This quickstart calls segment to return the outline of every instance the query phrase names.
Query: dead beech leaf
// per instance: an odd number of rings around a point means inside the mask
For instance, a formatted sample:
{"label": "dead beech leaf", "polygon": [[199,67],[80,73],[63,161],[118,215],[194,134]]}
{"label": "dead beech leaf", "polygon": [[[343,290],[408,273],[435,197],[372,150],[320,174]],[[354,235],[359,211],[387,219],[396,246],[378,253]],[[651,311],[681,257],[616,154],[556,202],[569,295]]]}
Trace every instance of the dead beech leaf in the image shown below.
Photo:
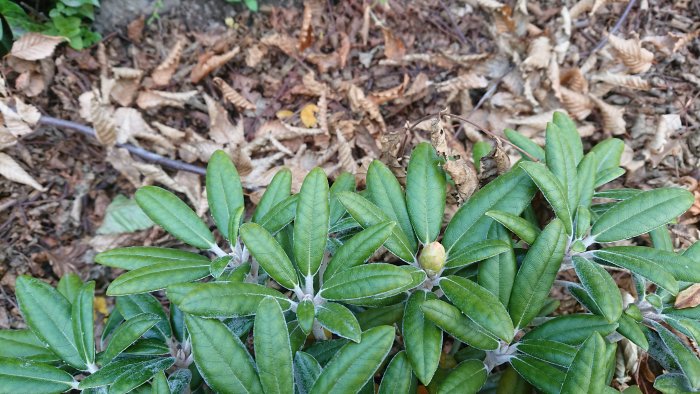
{"label": "dead beech leaf", "polygon": [[198,62],[192,70],[190,77],[192,83],[197,83],[216,69],[224,65],[239,53],[240,49],[238,46],[221,55],[215,55],[210,52],[208,52],[199,57]]}
{"label": "dead beech leaf", "polygon": [[380,105],[385,103],[402,97],[405,90],[410,80],[408,74],[404,74],[402,83],[392,88],[387,89],[382,91],[370,93],[369,99],[377,105]]}
{"label": "dead beech leaf", "polygon": [[10,52],[11,55],[24,60],[33,61],[44,59],[52,55],[57,45],[66,40],[64,37],[50,36],[38,33],[31,32],[25,34],[15,41]]}
{"label": "dead beech leaf", "polygon": [[3,76],[1,74],[0,77],[0,96],[5,97],[7,97],[8,93],[7,94],[6,82]]}
{"label": "dead beech leaf", "polygon": [[651,36],[643,38],[641,42],[649,42],[658,50],[667,55],[675,53],[688,44],[692,40],[700,35],[700,29],[686,33],[669,32],[665,35],[661,36]]}
{"label": "dead beech leaf", "polygon": [[576,120],[583,120],[590,114],[594,104],[588,96],[563,87],[560,89],[561,95],[561,100],[564,107]]}
{"label": "dead beech leaf", "polygon": [[161,64],[158,65],[152,73],[151,76],[156,86],[158,87],[168,85],[180,62],[180,59],[185,43],[184,39],[179,39],[175,44]]}
{"label": "dead beech leaf", "polygon": [[384,121],[378,106],[373,102],[367,98],[361,88],[360,88],[355,85],[351,84],[348,90],[348,98],[352,110],[357,113],[361,113],[366,112],[372,120],[376,121],[380,125],[382,132],[386,127]]}
{"label": "dead beech leaf", "polygon": [[186,137],[186,133],[174,128],[161,123],[156,121],[152,123],[152,126],[156,128],[161,134],[170,140],[178,141]]}
{"label": "dead beech leaf", "polygon": [[210,124],[209,135],[214,141],[220,144],[240,144],[245,142],[242,120],[235,126],[229,121],[227,111],[215,100],[210,96],[204,93],[204,97],[207,107],[210,120]]}
{"label": "dead beech leaf", "polygon": [[430,127],[430,141],[432,145],[440,156],[446,157],[451,155],[448,146],[445,131],[441,119],[436,117],[436,118],[431,120]]}
{"label": "dead beech leaf", "polygon": [[614,73],[606,72],[599,74],[595,74],[590,78],[594,81],[603,82],[610,85],[618,87],[625,87],[631,89],[646,91],[651,88],[651,84],[646,80],[639,76],[635,75],[618,74]]}
{"label": "dead beech leaf", "polygon": [[131,68],[113,67],[112,71],[116,81],[110,92],[110,98],[115,102],[124,107],[129,106],[133,103],[140,86],[141,79],[143,75],[143,71],[138,69]]}
{"label": "dead beech leaf", "polygon": [[232,104],[240,111],[247,110],[255,110],[256,106],[240,94],[222,79],[216,76],[213,81],[222,93],[223,97]]}
{"label": "dead beech leaf", "polygon": [[352,149],[350,145],[343,135],[340,130],[336,130],[336,135],[338,146],[338,161],[344,170],[354,174],[357,172],[357,164],[352,154]]}
{"label": "dead beech leaf", "polygon": [[316,127],[318,121],[316,117],[316,113],[320,110],[316,104],[307,104],[301,109],[300,114],[300,118],[302,123],[305,127],[310,128]]}
{"label": "dead beech leaf", "polygon": [[344,69],[347,63],[347,60],[350,52],[351,46],[350,40],[348,36],[345,32],[340,32],[340,46],[337,51],[338,55],[339,68]]}
{"label": "dead beech leaf", "polygon": [[675,300],[674,305],[675,309],[682,309],[695,307],[700,305],[700,283],[696,283],[678,293]]}
{"label": "dead beech leaf", "polygon": [[523,70],[546,69],[548,67],[552,53],[552,46],[549,38],[545,36],[541,36],[531,42],[528,49],[528,57],[523,61],[522,66]]}
{"label": "dead beech leaf", "polygon": [[184,105],[199,93],[195,90],[184,92],[172,92],[152,90],[147,90],[139,93],[137,100],[137,105],[142,109],[149,109],[158,108],[166,106],[181,108],[184,108]]}
{"label": "dead beech leaf", "polygon": [[643,73],[649,70],[654,59],[653,53],[643,48],[639,39],[635,38],[625,40],[612,34],[608,36],[608,41],[615,52],[623,63],[629,70],[633,74]]}
{"label": "dead beech leaf", "polygon": [[472,71],[436,84],[435,87],[438,92],[457,92],[472,89],[477,89],[486,88],[488,85],[488,81],[482,76],[476,75]]}
{"label": "dead beech leaf", "polygon": [[310,1],[304,1],[304,8],[302,16],[302,24],[299,36],[297,47],[300,53],[302,52],[313,44],[314,39],[313,32],[312,20],[313,14],[313,9]]}
{"label": "dead beech leaf", "polygon": [[575,68],[571,68],[561,72],[560,77],[560,81],[561,85],[565,86],[574,91],[580,93],[588,93],[588,82],[586,78],[580,68],[576,67]]}
{"label": "dead beech leaf", "polygon": [[97,94],[93,96],[90,106],[90,120],[95,130],[97,140],[102,145],[108,147],[114,146],[117,142],[118,136],[118,132],[114,117],[114,111],[112,107],[102,101]]}
{"label": "dead beech leaf", "polygon": [[682,122],[679,114],[666,114],[661,116],[657,126],[656,132],[653,137],[648,143],[648,147],[652,153],[657,154],[663,152],[665,147],[670,139],[671,133],[682,129]]}
{"label": "dead beech leaf", "polygon": [[458,201],[461,203],[465,201],[478,189],[479,183],[478,176],[473,164],[460,156],[452,160],[447,160],[443,167],[446,172],[455,183]]}
{"label": "dead beech leaf", "polygon": [[127,29],[127,34],[128,38],[136,43],[140,43],[143,35],[143,31],[145,26],[145,15],[141,15],[140,17],[134,20],[128,24]]}
{"label": "dead beech leaf", "polygon": [[0,174],[11,181],[23,184],[28,185],[42,192],[47,190],[41,185],[20,166],[13,158],[4,153],[0,152]]}
{"label": "dead beech leaf", "polygon": [[382,31],[383,31],[385,45],[384,52],[386,58],[392,60],[397,61],[401,60],[404,56],[406,52],[405,44],[403,42],[400,38],[395,36],[391,30],[385,27]]}
{"label": "dead beech leaf", "polygon": [[503,149],[500,140],[496,139],[493,147],[489,153],[480,159],[480,170],[478,177],[481,185],[486,185],[502,173],[504,173],[510,169],[510,159]]}
{"label": "dead beech leaf", "polygon": [[[4,123],[5,127],[10,134],[15,137],[20,137],[27,134],[31,133],[33,131],[28,122],[24,120],[20,114],[14,111],[5,104],[4,102],[0,101],[0,118]],[[30,115],[28,116],[32,117],[35,115]]]}
{"label": "dead beech leaf", "polygon": [[599,109],[601,113],[603,124],[603,129],[607,132],[616,135],[624,134],[626,130],[626,124],[623,116],[624,112],[624,107],[621,107],[608,104],[592,95],[589,95]]}
{"label": "dead beech leaf", "polygon": [[255,68],[263,59],[267,52],[267,48],[259,45],[253,45],[246,50],[246,57],[245,61],[247,66],[251,68]]}
{"label": "dead beech leaf", "polygon": [[46,84],[43,77],[39,73],[30,71],[25,71],[18,76],[15,81],[15,87],[18,91],[22,91],[27,97],[34,97],[38,95],[45,90]]}
{"label": "dead beech leaf", "polygon": [[261,39],[261,43],[268,46],[275,46],[287,55],[290,56],[296,56],[297,46],[295,39],[291,36],[275,33],[266,36]]}

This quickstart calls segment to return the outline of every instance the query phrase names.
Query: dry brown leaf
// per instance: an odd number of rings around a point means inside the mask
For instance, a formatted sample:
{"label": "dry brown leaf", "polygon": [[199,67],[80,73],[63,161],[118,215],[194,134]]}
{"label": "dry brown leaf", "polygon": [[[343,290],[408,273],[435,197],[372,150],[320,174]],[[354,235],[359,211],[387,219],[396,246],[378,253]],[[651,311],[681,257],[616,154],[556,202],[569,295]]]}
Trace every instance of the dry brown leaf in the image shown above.
{"label": "dry brown leaf", "polygon": [[248,67],[255,68],[263,59],[267,52],[267,48],[259,45],[253,45],[246,50],[246,57],[245,62]]}
{"label": "dry brown leaf", "polygon": [[370,118],[380,124],[381,129],[385,130],[385,123],[378,106],[373,102],[371,100],[367,99],[363,91],[355,85],[351,84],[348,90],[348,98],[352,111],[359,113],[366,112]]}
{"label": "dry brown leaf", "polygon": [[620,74],[605,72],[606,73],[596,74],[591,77],[592,80],[601,82],[618,87],[624,87],[632,89],[646,91],[651,88],[651,84],[646,80],[639,76],[633,75]]}
{"label": "dry brown leaf", "polygon": [[145,15],[141,15],[140,17],[134,20],[128,24],[127,29],[127,37],[136,43],[140,43],[143,35],[143,31],[145,26]]}
{"label": "dry brown leaf", "polygon": [[183,139],[186,135],[186,133],[172,127],[166,125],[159,122],[153,122],[152,124],[162,135],[171,140],[176,141]]}
{"label": "dry brown leaf", "polygon": [[316,127],[318,121],[316,117],[316,113],[320,110],[316,104],[307,104],[301,109],[300,114],[300,118],[302,123],[305,127],[310,128]]}
{"label": "dry brown leaf", "polygon": [[641,42],[649,42],[658,50],[667,55],[671,55],[687,45],[692,40],[700,35],[700,29],[687,33],[670,32],[662,36],[655,36],[645,37]]}
{"label": "dry brown leaf", "polygon": [[674,306],[677,309],[682,309],[695,307],[700,305],[700,283],[696,283],[679,292],[675,299]]}
{"label": "dry brown leaf", "polygon": [[133,137],[141,137],[156,142],[165,147],[175,149],[175,147],[164,138],[153,130],[145,121],[140,111],[134,108],[122,107],[116,110],[113,116],[117,129],[117,143],[125,143]]}
{"label": "dry brown leaf", "polygon": [[643,48],[639,39],[635,38],[625,40],[612,34],[608,36],[608,40],[614,51],[619,57],[631,73],[635,74],[647,72],[651,66],[654,59],[653,53]]}
{"label": "dry brown leaf", "polygon": [[328,92],[329,90],[328,86],[325,83],[317,81],[313,72],[308,72],[303,76],[302,81],[304,85],[309,91],[318,96],[320,96]]}
{"label": "dry brown leaf", "polygon": [[114,117],[114,112],[112,107],[100,100],[98,95],[96,93],[92,98],[89,111],[90,111],[89,117],[95,131],[98,142],[102,145],[107,147],[111,147],[117,142],[118,136],[118,132]]}
{"label": "dry brown leaf", "polygon": [[7,97],[8,94],[6,86],[6,82],[3,76],[1,74],[0,77],[0,96],[5,97]]}
{"label": "dry brown leaf", "polygon": [[362,39],[362,46],[366,46],[368,42],[369,31],[370,27],[371,7],[369,3],[364,6],[363,17],[363,21],[362,26],[360,30],[360,34]]}
{"label": "dry brown leaf", "polygon": [[369,94],[369,99],[377,105],[380,105],[385,103],[402,97],[404,92],[410,81],[408,74],[404,74],[402,83],[392,88],[377,92],[373,92]]}
{"label": "dry brown leaf", "polygon": [[340,46],[337,51],[338,55],[339,68],[344,69],[347,63],[347,60],[350,52],[351,46],[350,40],[348,36],[345,32],[340,32]]}
{"label": "dry brown leaf", "polygon": [[[4,123],[6,129],[9,133],[15,137],[20,137],[30,133],[33,131],[28,122],[23,119],[22,116],[7,106],[4,102],[0,101],[0,118]],[[33,113],[28,116],[33,117]]]}
{"label": "dry brown leaf", "polygon": [[114,76],[117,80],[122,79],[135,79],[140,80],[143,75],[143,71],[139,69],[134,68],[122,67],[113,67],[112,72]]}
{"label": "dry brown leaf", "polygon": [[24,60],[33,61],[44,59],[52,55],[57,45],[66,40],[64,37],[50,36],[38,33],[31,32],[23,35],[13,43],[10,53],[11,55]]}
{"label": "dry brown leaf", "polygon": [[295,56],[297,49],[297,44],[295,39],[290,36],[274,33],[266,36],[261,39],[261,43],[268,46],[274,46],[276,47],[289,56]]}
{"label": "dry brown leaf", "polygon": [[38,95],[43,92],[46,86],[46,83],[43,77],[38,73],[30,71],[25,71],[18,76],[15,81],[15,88],[20,91],[21,91],[28,97],[34,97]]}
{"label": "dry brown leaf", "polygon": [[11,181],[23,184],[28,185],[42,192],[47,190],[41,185],[30,175],[10,156],[4,153],[0,152],[0,175],[10,180]]}
{"label": "dry brown leaf", "polygon": [[330,70],[339,67],[340,59],[337,52],[334,52],[329,54],[317,53],[312,53],[307,55],[306,58],[307,61],[315,65],[321,74],[326,74]]}
{"label": "dry brown leaf", "polygon": [[561,85],[568,87],[570,89],[579,93],[588,93],[588,82],[580,68],[576,67],[577,68],[571,68],[566,70],[561,73],[561,77],[560,79]]}
{"label": "dry brown leaf", "polygon": [[406,53],[406,49],[404,44],[400,37],[395,36],[391,30],[387,28],[382,29],[383,32],[385,45],[384,52],[386,58],[391,60],[398,61],[402,59]]}
{"label": "dry brown leaf", "polygon": [[312,1],[304,1],[304,8],[302,16],[302,25],[299,33],[299,37],[297,47],[300,53],[302,52],[313,44],[314,39],[312,22],[313,12]]}
{"label": "dry brown leaf", "polygon": [[480,89],[488,87],[488,82],[484,77],[469,71],[469,73],[463,74],[457,77],[435,84],[435,87],[438,92],[457,92],[472,89]]}
{"label": "dry brown leaf", "polygon": [[157,66],[151,75],[156,87],[168,85],[179,64],[185,42],[184,39],[179,39],[175,44],[161,64]]}
{"label": "dry brown leaf", "polygon": [[479,183],[478,176],[472,163],[460,156],[452,160],[447,160],[443,167],[445,171],[455,183],[458,201],[461,203],[469,199],[470,196],[478,189]]}
{"label": "dry brown leaf", "polygon": [[216,142],[220,144],[233,144],[237,145],[245,142],[242,120],[235,126],[229,121],[227,111],[215,100],[210,96],[204,93],[204,98],[206,103],[209,115],[210,121],[209,136]]}
{"label": "dry brown leaf", "polygon": [[8,130],[0,123],[0,150],[13,146],[17,143],[18,139]]}
{"label": "dry brown leaf", "polygon": [[438,116],[430,121],[430,140],[431,144],[435,149],[440,156],[445,157],[451,156],[451,153],[448,147],[445,130],[444,131],[443,123]]}
{"label": "dry brown leaf", "polygon": [[357,172],[357,165],[353,157],[352,152],[350,145],[343,135],[339,130],[336,130],[336,134],[338,146],[338,161],[344,170],[349,172],[353,174]]}
{"label": "dry brown leaf", "polygon": [[657,154],[662,152],[669,141],[672,133],[682,129],[682,122],[679,114],[665,114],[660,117],[657,127],[656,132],[653,137],[648,143],[648,147],[652,153]]}
{"label": "dry brown leaf", "polygon": [[198,59],[198,62],[192,70],[190,77],[192,83],[197,83],[212,72],[225,64],[238,54],[240,50],[238,46],[221,55],[215,55],[211,52],[207,52]]}
{"label": "dry brown leaf", "polygon": [[222,79],[216,76],[213,81],[222,93],[223,97],[232,104],[240,111],[246,110],[250,110],[254,111],[256,108],[256,106],[240,94]]}
{"label": "dry brown leaf", "polygon": [[115,67],[111,69],[116,79],[115,83],[110,93],[110,96],[112,100],[122,106],[129,106],[133,103],[140,86],[140,82],[143,75],[143,71],[138,69]]}
{"label": "dry brown leaf", "polygon": [[615,106],[608,104],[592,95],[589,95],[599,109],[601,113],[603,123],[602,126],[605,131],[614,135],[624,134],[626,130],[626,124],[623,116],[624,112],[624,107]]}
{"label": "dry brown leaf", "polygon": [[579,0],[576,4],[569,9],[569,14],[571,19],[575,19],[579,16],[588,11],[592,9],[595,0]]}
{"label": "dry brown leaf", "polygon": [[137,100],[137,105],[143,109],[150,109],[168,106],[180,108],[184,108],[184,105],[199,93],[195,90],[184,92],[171,92],[151,90],[139,92]]}
{"label": "dry brown leaf", "polygon": [[483,8],[487,9],[488,10],[499,10],[505,7],[505,4],[502,3],[495,0],[477,0],[476,3]]}
{"label": "dry brown leaf", "polygon": [[560,89],[562,98],[561,100],[564,107],[573,118],[580,120],[582,120],[589,116],[594,105],[592,101],[588,96],[563,87]]}
{"label": "dry brown leaf", "polygon": [[546,69],[548,67],[552,53],[552,46],[549,38],[545,36],[541,36],[531,42],[528,49],[528,57],[523,61],[522,66],[523,70]]}
{"label": "dry brown leaf", "polygon": [[494,146],[489,153],[480,159],[480,170],[478,176],[480,183],[482,186],[487,184],[497,177],[510,169],[510,159],[503,149],[500,140],[496,139]]}
{"label": "dry brown leaf", "polygon": [[557,109],[526,117],[516,118],[512,118],[504,120],[508,124],[527,126],[540,131],[545,129],[548,122],[550,122],[552,118],[554,112],[563,111],[562,109]]}
{"label": "dry brown leaf", "polygon": [[591,16],[596,13],[597,10],[601,7],[608,3],[609,0],[595,0],[594,3],[591,8],[589,16]]}

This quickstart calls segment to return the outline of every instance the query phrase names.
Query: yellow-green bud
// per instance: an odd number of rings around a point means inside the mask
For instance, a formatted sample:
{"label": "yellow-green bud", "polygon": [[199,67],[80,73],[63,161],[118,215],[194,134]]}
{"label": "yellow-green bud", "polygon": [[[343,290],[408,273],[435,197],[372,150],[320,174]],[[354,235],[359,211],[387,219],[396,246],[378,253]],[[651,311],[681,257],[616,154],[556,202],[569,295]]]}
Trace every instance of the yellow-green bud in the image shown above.
{"label": "yellow-green bud", "polygon": [[444,268],[446,259],[446,253],[442,244],[438,242],[433,242],[426,245],[425,246],[422,251],[419,258],[419,263],[421,267],[429,276],[433,276],[439,273]]}

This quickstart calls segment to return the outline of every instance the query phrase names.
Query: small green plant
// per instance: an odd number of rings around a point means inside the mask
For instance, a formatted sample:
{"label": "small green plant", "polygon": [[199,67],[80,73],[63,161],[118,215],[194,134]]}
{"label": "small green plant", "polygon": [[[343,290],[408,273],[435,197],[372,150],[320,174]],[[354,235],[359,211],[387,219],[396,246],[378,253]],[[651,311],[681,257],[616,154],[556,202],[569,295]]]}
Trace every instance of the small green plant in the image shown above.
{"label": "small green plant", "polygon": [[0,0],[0,13],[10,29],[4,30],[0,38],[5,52],[9,51],[10,46],[6,45],[8,36],[16,39],[28,32],[39,32],[49,35],[66,37],[71,47],[78,50],[91,46],[100,40],[101,36],[89,28],[94,19],[94,13],[95,7],[99,7],[99,0],[58,0],[54,2],[48,12],[48,20],[36,20],[29,16],[22,7],[12,0]]}
{"label": "small green plant", "polygon": [[226,0],[227,2],[232,3],[234,4],[243,2],[248,9],[254,12],[258,12],[258,1],[256,0]]}
{"label": "small green plant", "polygon": [[[16,295],[29,329],[0,331],[0,386],[7,391],[58,392],[75,389],[91,392],[125,393],[131,390],[170,393],[215,391],[225,393],[374,393],[376,379],[379,393],[416,393],[419,382],[432,393],[508,391],[520,386],[523,393],[609,393],[618,341],[625,339],[642,348],[665,369],[654,386],[667,394],[700,389],[700,361],[680,336],[700,340],[700,307],[675,309],[676,294],[700,280],[700,247],[698,243],[680,254],[673,251],[666,225],[691,206],[694,197],[683,189],[665,188],[647,191],[599,188],[624,172],[618,166],[624,143],[609,138],[585,154],[572,120],[557,113],[547,129],[544,149],[510,129],[505,134],[538,162],[524,159],[473,195],[442,229],[448,178],[443,169],[445,161],[427,142],[417,145],[408,164],[405,190],[385,164],[375,160],[368,169],[365,190],[357,192],[354,175],[342,173],[331,186],[321,168],[312,170],[305,178],[298,194],[291,194],[291,171],[278,171],[249,219],[246,212],[242,188],[236,169],[224,152],[215,152],[207,166],[206,191],[213,221],[226,245],[222,248],[207,224],[174,194],[152,185],[137,190],[135,200],[151,220],[193,249],[142,247],[119,248],[97,255],[97,263],[127,271],[110,284],[106,294],[117,297],[116,305],[96,342],[92,317],[94,283],[83,284],[75,275],[62,278],[57,289],[28,276],[18,278]],[[553,285],[564,287],[588,312],[551,317],[558,303],[548,297]],[[637,288],[637,299],[625,302],[608,269],[631,271]],[[539,189],[555,216],[542,228],[536,220],[531,201]],[[649,232],[655,247],[606,245]],[[399,262],[370,262],[382,246]],[[556,281],[559,271],[574,269],[579,282]],[[163,290],[170,304],[166,311],[151,293]]]}

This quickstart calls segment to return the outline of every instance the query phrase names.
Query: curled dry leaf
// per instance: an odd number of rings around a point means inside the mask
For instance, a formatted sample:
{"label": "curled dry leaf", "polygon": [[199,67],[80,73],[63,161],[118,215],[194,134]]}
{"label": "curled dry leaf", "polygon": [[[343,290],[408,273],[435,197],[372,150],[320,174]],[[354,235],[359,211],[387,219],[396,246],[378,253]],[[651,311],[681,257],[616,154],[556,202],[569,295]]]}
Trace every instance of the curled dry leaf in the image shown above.
{"label": "curled dry leaf", "polygon": [[25,34],[15,41],[10,52],[11,55],[24,60],[33,61],[44,59],[52,55],[57,45],[66,40],[64,37],[50,36],[38,33],[31,32]]}
{"label": "curled dry leaf", "polygon": [[297,45],[295,39],[290,36],[276,33],[266,36],[261,39],[261,43],[268,46],[275,46],[287,55],[291,57],[295,56],[297,49]]}
{"label": "curled dry leaf", "polygon": [[645,37],[641,42],[649,42],[658,50],[667,55],[671,55],[687,45],[692,40],[700,35],[700,29],[699,29],[685,34],[684,33],[670,32],[662,36],[655,36]]}
{"label": "curled dry leaf", "polygon": [[175,44],[161,64],[156,67],[151,76],[156,86],[163,86],[167,85],[178,67],[185,42],[184,39],[179,39]]}
{"label": "curled dry leaf", "polygon": [[329,90],[328,86],[325,83],[317,81],[313,72],[308,72],[302,77],[302,81],[305,88],[309,90],[311,93],[320,97],[321,95],[326,94]]}
{"label": "curled dry leaf", "polygon": [[574,91],[581,93],[588,93],[588,82],[580,68],[576,67],[575,68],[571,68],[564,71],[560,74],[560,81],[562,86],[565,86]]}
{"label": "curled dry leaf", "polygon": [[588,96],[563,87],[561,89],[561,100],[564,107],[573,117],[579,120],[585,119],[590,114],[593,107],[593,102]]}
{"label": "curled dry leaf", "polygon": [[601,7],[605,5],[610,0],[595,0],[591,8],[589,16],[591,16],[596,13],[597,10]]}
{"label": "curled dry leaf", "polygon": [[7,97],[8,94],[6,86],[6,82],[4,78],[4,76],[0,75],[0,96],[5,97]]}
{"label": "curled dry leaf", "polygon": [[371,120],[375,121],[380,124],[381,129],[384,130],[385,126],[384,120],[377,105],[366,97],[361,88],[351,84],[348,90],[348,98],[352,110],[357,113],[362,113],[364,112],[368,114]]}
{"label": "curled dry leaf", "polygon": [[436,84],[435,87],[438,92],[450,92],[452,93],[472,89],[482,89],[488,87],[488,81],[483,76],[477,75],[472,71]]}
{"label": "curled dry leaf", "polygon": [[695,283],[677,294],[674,304],[675,309],[682,309],[695,307],[700,305],[700,283]]}
{"label": "curled dry leaf", "polygon": [[156,128],[162,135],[171,140],[176,141],[183,139],[186,135],[186,133],[174,128],[161,123],[156,121],[152,123],[152,126]]}
{"label": "curled dry leaf", "polygon": [[146,20],[145,15],[141,15],[140,17],[134,20],[128,24],[127,29],[127,35],[129,39],[137,43],[140,43],[142,38]]}
{"label": "curled dry leaf", "polygon": [[572,19],[576,19],[579,16],[586,12],[591,10],[595,1],[596,0],[580,0],[569,9],[569,14]]}
{"label": "curled dry leaf", "polygon": [[255,68],[263,59],[267,52],[267,48],[259,45],[253,45],[246,50],[246,55],[245,62],[248,67]]}
{"label": "curled dry leaf", "polygon": [[446,172],[455,183],[458,201],[461,203],[467,200],[479,187],[479,182],[477,173],[472,163],[460,156],[452,160],[447,160],[443,167]]}
{"label": "curled dry leaf", "polygon": [[451,155],[446,138],[446,134],[444,129],[442,120],[437,117],[432,119],[430,123],[430,141],[432,145],[440,156],[444,157],[443,158]]}
{"label": "curled dry leaf", "polygon": [[41,185],[30,175],[10,156],[4,153],[0,152],[0,175],[12,181],[30,186],[38,190],[43,192],[47,190]]}
{"label": "curled dry leaf", "polygon": [[184,92],[172,92],[152,90],[147,90],[139,93],[137,100],[137,105],[143,109],[150,109],[168,106],[180,108],[184,108],[184,105],[199,93],[195,90]]}
{"label": "curled dry leaf", "polygon": [[489,153],[480,159],[480,170],[478,177],[482,186],[490,182],[501,174],[509,170],[510,166],[510,159],[503,149],[500,140],[496,139],[493,147]]}
{"label": "curled dry leaf", "polygon": [[99,98],[98,94],[94,94],[91,101],[89,110],[90,112],[89,119],[95,130],[97,140],[102,146],[111,147],[117,143],[118,137],[118,132],[114,117],[114,112],[113,108]]}
{"label": "curled dry leaf", "polygon": [[221,55],[215,55],[211,52],[208,52],[199,57],[198,62],[192,70],[190,77],[192,83],[197,83],[216,69],[224,65],[239,53],[240,49],[238,46]]}
{"label": "curled dry leaf", "polygon": [[608,41],[615,52],[632,74],[636,74],[648,71],[651,66],[654,59],[653,53],[643,48],[639,39],[635,38],[625,40],[612,34],[608,36]]}
{"label": "curled dry leaf", "polygon": [[624,112],[624,107],[621,107],[608,104],[592,95],[589,95],[599,109],[601,113],[603,124],[603,129],[607,132],[616,135],[624,134],[626,130],[626,124],[623,116]]}
{"label": "curled dry leaf", "polygon": [[110,96],[112,100],[122,106],[130,106],[133,102],[140,87],[140,82],[143,75],[143,71],[138,69],[119,67],[113,67],[112,71],[116,81],[110,93]]}
{"label": "curled dry leaf", "polygon": [[255,110],[256,106],[240,94],[222,79],[216,76],[213,81],[215,85],[219,88],[224,98],[236,107],[239,111],[246,110]]}
{"label": "curled dry leaf", "polygon": [[676,114],[667,114],[661,116],[657,126],[656,132],[653,137],[649,142],[648,147],[652,153],[657,154],[662,152],[669,141],[670,137],[672,133],[681,129],[682,125],[680,115]]}
{"label": "curled dry leaf", "polygon": [[210,124],[209,135],[214,141],[220,144],[240,144],[245,141],[242,121],[239,121],[237,125],[235,126],[229,121],[227,111],[215,100],[210,96],[204,93],[204,98],[206,103],[210,120]]}
{"label": "curled dry leaf", "polygon": [[370,93],[369,99],[376,104],[380,105],[385,103],[402,97],[404,92],[410,81],[408,74],[404,74],[402,83],[392,88],[387,89],[382,91]]}
{"label": "curled dry leaf", "polygon": [[402,59],[406,53],[405,45],[401,39],[393,34],[391,30],[387,28],[382,28],[383,33],[385,45],[384,52],[386,58],[390,60],[397,61]]}
{"label": "curled dry leaf", "polygon": [[[20,113],[14,111],[2,101],[0,101],[0,114],[2,115],[0,118],[4,123],[6,129],[13,137],[20,137],[30,133],[33,131],[28,121],[23,118]],[[32,121],[36,117],[35,114],[40,115],[37,110],[34,114],[32,110],[27,110],[27,115]],[[38,118],[36,118],[37,122]]]}
{"label": "curled dry leaf", "polygon": [[301,109],[300,114],[300,118],[302,123],[305,127],[310,128],[316,127],[318,121],[316,117],[316,114],[319,110],[318,106],[314,104],[307,104]]}
{"label": "curled dry leaf", "polygon": [[610,85],[618,87],[624,87],[632,89],[646,91],[651,88],[651,84],[646,80],[639,76],[633,75],[620,74],[605,72],[606,73],[596,74],[590,78],[594,81],[603,82]]}
{"label": "curled dry leaf", "polygon": [[350,52],[351,46],[350,40],[348,35],[344,32],[340,32],[340,46],[337,50],[339,66],[339,68],[344,69],[347,63],[347,60]]}
{"label": "curled dry leaf", "polygon": [[528,51],[528,57],[523,61],[522,66],[523,70],[545,69],[548,67],[552,53],[552,46],[549,38],[545,36],[541,36],[531,42]]}
{"label": "curled dry leaf", "polygon": [[355,160],[352,154],[352,149],[350,145],[343,135],[339,130],[336,130],[336,134],[338,146],[338,161],[344,170],[354,174],[357,170],[357,165]]}
{"label": "curled dry leaf", "polygon": [[302,16],[302,24],[301,29],[299,33],[299,37],[297,47],[300,53],[302,52],[313,44],[314,39],[312,22],[313,12],[313,7],[311,1],[304,1],[304,8]]}

